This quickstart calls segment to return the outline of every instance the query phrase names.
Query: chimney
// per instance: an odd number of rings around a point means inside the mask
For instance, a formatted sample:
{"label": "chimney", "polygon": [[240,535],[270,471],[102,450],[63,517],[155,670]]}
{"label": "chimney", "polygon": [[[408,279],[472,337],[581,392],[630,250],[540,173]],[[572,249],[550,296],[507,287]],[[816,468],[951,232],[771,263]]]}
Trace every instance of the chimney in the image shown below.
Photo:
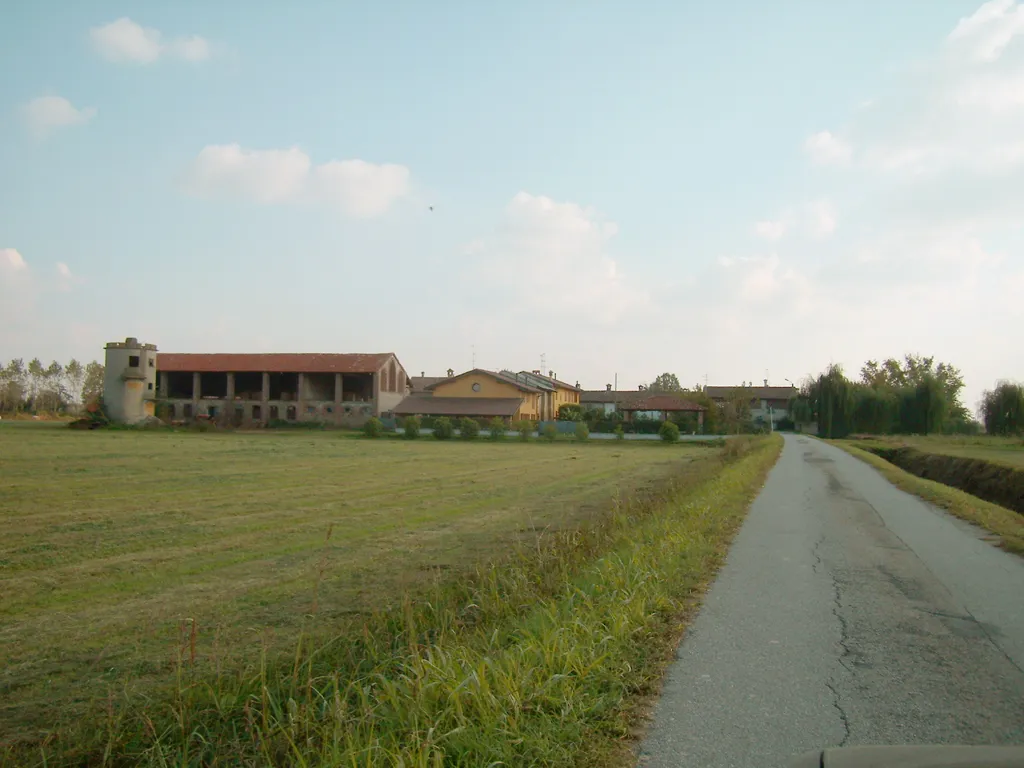
{"label": "chimney", "polygon": [[453,369],[449,368],[447,371],[447,376],[449,377],[453,377],[454,373]]}
{"label": "chimney", "polygon": [[768,380],[767,378],[763,380],[764,382],[764,386],[767,387],[768,387]]}
{"label": "chimney", "polygon": [[535,375],[540,375],[540,370],[534,370],[531,372]]}
{"label": "chimney", "polygon": [[612,391],[612,384],[608,383],[610,384],[606,384],[606,391]]}
{"label": "chimney", "polygon": [[642,391],[641,392],[645,390],[645,386],[641,384],[642,385],[638,385],[638,391]]}
{"label": "chimney", "polygon": [[425,371],[421,371],[421,378],[425,377]]}

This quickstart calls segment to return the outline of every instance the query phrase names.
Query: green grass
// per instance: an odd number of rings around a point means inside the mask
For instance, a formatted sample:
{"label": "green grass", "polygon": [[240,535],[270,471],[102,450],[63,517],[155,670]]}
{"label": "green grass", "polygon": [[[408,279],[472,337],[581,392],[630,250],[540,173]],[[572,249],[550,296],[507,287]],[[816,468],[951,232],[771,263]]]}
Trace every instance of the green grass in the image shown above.
{"label": "green grass", "polygon": [[959,457],[980,459],[1020,469],[1024,467],[1024,439],[1020,438],[986,436],[959,436],[932,435],[928,436],[891,436],[871,438],[870,442],[876,442],[891,447],[897,445],[906,445],[924,452],[949,455]]}
{"label": "green grass", "polygon": [[[548,764],[581,764],[584,755],[609,756],[620,745],[633,700],[656,681],[680,611],[709,578],[779,448],[776,439],[722,465],[721,450],[617,444],[563,445],[347,440],[333,433],[205,435],[155,432],[88,432],[0,427],[0,503],[6,535],[2,545],[0,740],[36,742],[40,749],[11,748],[11,765],[46,756],[47,764],[312,764],[477,765],[488,754],[522,765],[527,754]],[[41,725],[57,729],[39,746]]]}
{"label": "green grass", "polygon": [[[956,516],[983,528],[996,536],[1001,547],[1016,554],[1024,555],[1024,516],[998,505],[994,504],[942,483],[918,477],[859,447],[869,441],[855,440],[836,440],[831,442],[879,470],[887,479],[898,487],[950,512]],[[942,453],[946,451],[936,450],[931,446],[944,444],[950,438],[917,438],[918,442],[907,442],[915,448]],[[973,458],[984,458],[976,453],[950,453]],[[978,450],[1013,450],[1006,448],[987,448],[983,443]],[[964,450],[970,451],[972,446],[968,443]],[[996,438],[985,438],[985,440],[999,440]]]}

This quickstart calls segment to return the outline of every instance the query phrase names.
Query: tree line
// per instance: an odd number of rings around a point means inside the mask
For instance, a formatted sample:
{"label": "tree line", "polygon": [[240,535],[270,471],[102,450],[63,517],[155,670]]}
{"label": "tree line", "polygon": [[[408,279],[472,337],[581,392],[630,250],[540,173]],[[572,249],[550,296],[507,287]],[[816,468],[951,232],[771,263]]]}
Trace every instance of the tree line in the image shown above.
{"label": "tree line", "polygon": [[854,434],[976,434],[984,430],[991,434],[1020,434],[1024,426],[1024,389],[1019,385],[1002,381],[994,390],[985,392],[980,407],[984,424],[974,419],[962,402],[963,377],[958,368],[930,357],[907,355],[901,360],[890,358],[881,362],[869,360],[862,366],[859,381],[849,380],[840,365],[834,364],[818,376],[808,378],[790,404],[790,414],[797,423],[817,422],[819,435],[829,438],[839,438]]}
{"label": "tree line", "polygon": [[103,391],[104,366],[95,361],[84,364],[73,358],[65,365],[53,360],[47,367],[37,358],[30,361],[27,366],[21,358],[11,360],[5,365],[0,364],[0,413],[76,413],[85,404],[99,401]]}

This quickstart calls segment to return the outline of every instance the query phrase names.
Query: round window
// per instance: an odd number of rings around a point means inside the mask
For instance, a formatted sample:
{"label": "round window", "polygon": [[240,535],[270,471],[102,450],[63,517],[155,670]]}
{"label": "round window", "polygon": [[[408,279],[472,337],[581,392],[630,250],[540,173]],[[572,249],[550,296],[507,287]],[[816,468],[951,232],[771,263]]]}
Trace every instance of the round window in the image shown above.
{"label": "round window", "polygon": [[481,388],[481,387],[480,383],[473,383],[472,386],[472,390],[475,392],[479,392]]}

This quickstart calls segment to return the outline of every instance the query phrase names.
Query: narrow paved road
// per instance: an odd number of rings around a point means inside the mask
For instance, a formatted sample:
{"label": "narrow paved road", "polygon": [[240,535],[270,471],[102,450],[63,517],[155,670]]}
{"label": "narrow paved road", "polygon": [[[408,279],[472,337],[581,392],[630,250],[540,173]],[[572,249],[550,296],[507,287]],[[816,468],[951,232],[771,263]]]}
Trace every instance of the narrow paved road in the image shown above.
{"label": "narrow paved road", "polygon": [[784,451],[736,539],[726,563],[679,650],[639,756],[642,768],[718,767],[763,768],[788,765],[793,755],[828,746],[893,743],[1024,744],[1024,559],[999,550],[984,540],[984,533],[896,489],[875,470],[837,448],[811,438],[787,435]]}

